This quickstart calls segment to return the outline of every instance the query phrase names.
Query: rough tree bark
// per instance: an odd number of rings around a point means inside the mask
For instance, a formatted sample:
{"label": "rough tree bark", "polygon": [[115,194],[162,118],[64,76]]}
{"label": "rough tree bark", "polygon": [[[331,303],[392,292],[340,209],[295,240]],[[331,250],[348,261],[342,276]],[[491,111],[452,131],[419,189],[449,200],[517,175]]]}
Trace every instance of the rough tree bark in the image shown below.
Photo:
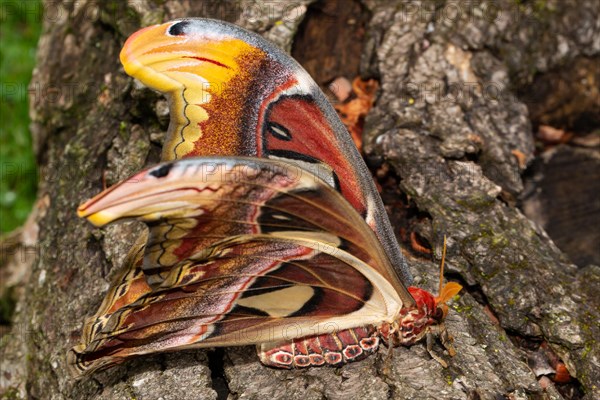
{"label": "rough tree bark", "polygon": [[[516,95],[516,88],[528,86],[535,77],[567,66],[575,59],[597,60],[600,55],[600,20],[595,0],[530,2],[520,1],[471,2],[466,6],[451,2],[364,1],[359,9],[370,17],[360,65],[362,75],[379,79],[381,87],[375,106],[364,124],[365,153],[372,166],[388,166],[383,193],[394,221],[412,219],[414,231],[434,246],[444,233],[449,237],[448,262],[452,276],[466,283],[466,291],[451,311],[447,323],[459,352],[446,370],[428,356],[423,345],[395,349],[391,361],[385,361],[385,351],[364,361],[340,368],[281,371],[261,367],[251,347],[185,352],[140,358],[76,383],[66,374],[65,351],[78,341],[83,319],[97,310],[114,272],[141,227],[130,224],[97,230],[75,216],[76,205],[102,189],[103,175],[108,185],[157,160],[168,117],[164,98],[137,85],[121,70],[117,55],[126,37],[141,26],[189,15],[227,19],[264,34],[288,50],[310,1],[255,3],[251,1],[212,2],[133,0],[127,2],[48,1],[32,89],[32,129],[42,177],[38,206],[27,231],[37,233],[37,256],[19,294],[12,330],[2,338],[2,384],[5,398],[76,399],[155,399],[268,398],[313,399],[328,398],[422,399],[564,398],[548,379],[535,377],[544,373],[539,365],[529,368],[527,362],[539,355],[537,350],[520,347],[514,343],[545,342],[562,360],[588,399],[600,397],[600,327],[600,270],[596,265],[577,269],[554,245],[543,230],[523,216],[514,204],[523,190],[522,173],[534,156],[534,143],[527,105]],[[419,285],[431,290],[436,287],[437,265],[404,249]],[[393,208],[393,196],[405,196],[413,211]]]}

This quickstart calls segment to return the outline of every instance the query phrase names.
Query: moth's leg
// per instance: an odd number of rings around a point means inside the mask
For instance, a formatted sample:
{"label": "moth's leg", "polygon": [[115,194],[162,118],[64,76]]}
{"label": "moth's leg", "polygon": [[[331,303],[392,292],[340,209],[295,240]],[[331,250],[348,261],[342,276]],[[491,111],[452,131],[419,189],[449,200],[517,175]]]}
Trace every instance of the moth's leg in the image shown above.
{"label": "moth's leg", "polygon": [[429,329],[426,335],[426,348],[431,357],[439,363],[442,367],[447,368],[448,364],[440,357],[433,351],[433,347],[436,338],[439,334],[438,330]]}
{"label": "moth's leg", "polygon": [[379,344],[379,338],[376,330],[370,327],[359,327],[345,330],[335,333],[297,339],[287,343],[265,343],[257,346],[257,351],[262,364],[272,367],[289,369],[294,368],[302,368],[314,366],[340,366],[346,363],[360,360],[377,351]]}
{"label": "moth's leg", "polygon": [[446,328],[444,324],[440,324],[439,326],[438,324],[439,335],[440,341],[444,347],[448,352],[448,354],[452,357],[456,356],[456,351],[454,348],[453,343],[454,339],[450,334]]}

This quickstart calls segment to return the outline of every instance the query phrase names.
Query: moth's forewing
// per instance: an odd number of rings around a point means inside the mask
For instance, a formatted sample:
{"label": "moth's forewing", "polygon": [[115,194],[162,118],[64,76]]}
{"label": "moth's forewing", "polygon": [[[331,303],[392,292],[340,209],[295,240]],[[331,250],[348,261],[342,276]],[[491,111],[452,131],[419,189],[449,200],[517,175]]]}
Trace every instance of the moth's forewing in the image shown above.
{"label": "moth's forewing", "polygon": [[317,85],[300,65],[274,45],[257,35],[225,22],[203,19],[184,19],[146,28],[131,36],[120,54],[126,72],[150,87],[166,94],[170,101],[171,121],[167,138],[163,149],[163,160],[170,160],[195,156],[227,155],[276,158],[301,165],[338,189],[375,232],[396,272],[407,286],[413,280],[401,253],[371,176],[353,142],[333,108]]}

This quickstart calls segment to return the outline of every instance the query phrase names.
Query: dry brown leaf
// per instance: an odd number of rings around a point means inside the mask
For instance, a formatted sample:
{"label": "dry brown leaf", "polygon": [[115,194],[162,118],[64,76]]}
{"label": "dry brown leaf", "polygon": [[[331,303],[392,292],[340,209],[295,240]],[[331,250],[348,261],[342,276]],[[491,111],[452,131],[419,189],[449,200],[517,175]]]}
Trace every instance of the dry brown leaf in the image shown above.
{"label": "dry brown leaf", "polygon": [[379,86],[377,81],[372,79],[364,81],[357,77],[352,84],[352,88],[356,98],[346,102],[334,106],[351,135],[355,144],[359,150],[362,149],[362,133],[364,118],[372,107],[375,99],[376,92]]}
{"label": "dry brown leaf", "polygon": [[564,130],[555,128],[551,126],[547,125],[540,125],[538,129],[537,136],[541,140],[552,143],[558,143],[562,140],[566,133]]}
{"label": "dry brown leaf", "polygon": [[525,154],[519,150],[515,150],[517,149],[511,151],[511,152],[517,159],[519,167],[522,170],[526,168],[527,160],[527,158]]}

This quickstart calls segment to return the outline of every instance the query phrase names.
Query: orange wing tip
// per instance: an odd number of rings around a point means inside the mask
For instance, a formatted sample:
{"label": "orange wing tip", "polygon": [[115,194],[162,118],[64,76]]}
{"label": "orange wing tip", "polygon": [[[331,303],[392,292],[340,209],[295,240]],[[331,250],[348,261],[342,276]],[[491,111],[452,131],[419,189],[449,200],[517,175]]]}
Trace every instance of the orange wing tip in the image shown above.
{"label": "orange wing tip", "polygon": [[90,215],[86,215],[85,213],[78,210],[78,216],[87,218],[86,219],[96,227],[101,227],[111,222],[115,219],[115,216],[110,213],[106,212],[100,212],[94,213]]}
{"label": "orange wing tip", "polygon": [[455,282],[447,282],[443,287],[439,295],[435,299],[437,304],[444,304],[450,300],[462,290],[462,286]]}
{"label": "orange wing tip", "polygon": [[80,218],[85,218],[87,215],[86,207],[86,203],[85,203],[78,207],[77,212],[77,216]]}

